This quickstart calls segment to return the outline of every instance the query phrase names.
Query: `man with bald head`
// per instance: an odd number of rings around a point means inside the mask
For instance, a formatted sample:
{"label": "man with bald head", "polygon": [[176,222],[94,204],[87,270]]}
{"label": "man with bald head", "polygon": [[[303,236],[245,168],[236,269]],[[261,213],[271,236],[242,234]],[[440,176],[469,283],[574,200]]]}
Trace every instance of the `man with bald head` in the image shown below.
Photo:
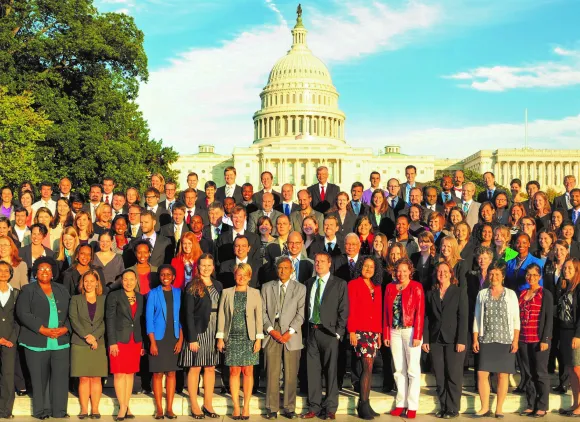
{"label": "man with bald head", "polygon": [[293,272],[292,277],[302,283],[304,283],[314,275],[314,261],[307,257],[304,247],[304,242],[301,233],[294,231],[288,235],[287,243],[288,247],[288,256],[291,260],[293,265]]}
{"label": "man with bald head", "polygon": [[290,216],[291,213],[300,209],[298,205],[293,201],[294,189],[293,185],[289,184],[284,184],[281,189],[281,199],[280,203],[274,206],[274,209],[288,216]]}
{"label": "man with bald head", "polygon": [[298,193],[299,210],[294,212],[290,215],[290,219],[292,230],[297,231],[302,231],[302,223],[305,217],[312,216],[318,221],[319,229],[323,227],[323,214],[317,211],[312,208],[312,196],[310,190],[302,189]]}
{"label": "man with bald head", "polygon": [[267,192],[262,194],[261,197],[262,201],[260,205],[260,209],[250,214],[249,216],[247,229],[251,232],[258,233],[257,223],[261,216],[265,216],[269,217],[272,222],[273,227],[271,235],[276,236],[277,234],[277,229],[276,224],[278,217],[282,215],[282,213],[273,209],[275,202],[275,198],[273,194]]}

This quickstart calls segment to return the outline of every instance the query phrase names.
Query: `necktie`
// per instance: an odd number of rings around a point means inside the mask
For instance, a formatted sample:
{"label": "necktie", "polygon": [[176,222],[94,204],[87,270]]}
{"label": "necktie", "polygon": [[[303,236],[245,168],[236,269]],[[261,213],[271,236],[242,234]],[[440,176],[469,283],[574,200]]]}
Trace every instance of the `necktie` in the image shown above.
{"label": "necktie", "polygon": [[490,200],[491,202],[492,196],[492,191],[490,190],[488,190],[488,200]]}
{"label": "necktie", "polygon": [[293,268],[294,266],[294,271],[293,278],[296,280],[298,280],[299,268],[299,260],[295,258],[292,258]]}
{"label": "necktie", "polygon": [[134,239],[137,235],[137,231],[138,231],[137,227],[133,226],[131,228],[131,235]]}
{"label": "necktie", "polygon": [[325,199],[325,190],[324,186],[321,186],[321,191],[320,193],[321,201],[324,201]]}
{"label": "necktie", "polygon": [[188,214],[186,219],[186,223],[189,225],[191,222],[192,214],[191,210],[188,210],[187,212]]}
{"label": "necktie", "polygon": [[175,201],[173,201],[169,203],[169,209],[171,213],[172,211],[172,209],[175,203]]}
{"label": "necktie", "polygon": [[174,236],[176,243],[179,242],[181,234],[181,230],[180,226],[176,226],[175,229]]}
{"label": "necktie", "polygon": [[110,204],[109,199],[109,197],[107,196],[105,196],[105,204],[109,205]]}
{"label": "necktie", "polygon": [[285,298],[286,290],[286,284],[284,284],[280,286],[280,291],[279,306],[280,311],[283,307],[284,302]]}
{"label": "necktie", "polygon": [[444,193],[444,202],[448,202],[450,199],[450,194],[446,193]]}
{"label": "necktie", "polygon": [[576,222],[578,218],[578,216],[580,212],[580,210],[574,210],[573,213],[573,224],[576,224]]}
{"label": "necktie", "polygon": [[468,213],[469,209],[469,204],[466,202],[464,202],[463,205],[463,211],[466,213]]}
{"label": "necktie", "polygon": [[290,216],[290,208],[289,204],[285,204],[284,207],[284,211],[285,215]]}
{"label": "necktie", "polygon": [[231,197],[232,195],[232,188],[230,186],[226,185],[226,197]]}
{"label": "necktie", "polygon": [[214,240],[220,235],[220,231],[219,227],[215,227],[214,232]]}
{"label": "necktie", "polygon": [[320,324],[320,312],[321,292],[321,288],[324,282],[323,278],[318,278],[318,283],[317,288],[315,292],[314,305],[313,304],[312,318],[311,322],[314,324]]}
{"label": "necktie", "polygon": [[351,272],[353,272],[355,268],[355,262],[351,257],[349,260],[349,268]]}
{"label": "necktie", "polygon": [[397,199],[399,199],[395,196],[394,198],[393,196],[392,203],[392,207],[395,208],[397,204]]}
{"label": "necktie", "polygon": [[283,244],[282,253],[280,254],[284,255],[288,255],[289,254],[288,245],[287,247],[287,242],[284,242]]}
{"label": "necktie", "polygon": [[331,242],[327,244],[327,251],[328,253],[332,253],[332,252],[334,248],[334,242]]}
{"label": "necktie", "polygon": [[360,202],[356,201],[355,201],[353,202],[352,203],[353,210],[357,216],[360,212]]}

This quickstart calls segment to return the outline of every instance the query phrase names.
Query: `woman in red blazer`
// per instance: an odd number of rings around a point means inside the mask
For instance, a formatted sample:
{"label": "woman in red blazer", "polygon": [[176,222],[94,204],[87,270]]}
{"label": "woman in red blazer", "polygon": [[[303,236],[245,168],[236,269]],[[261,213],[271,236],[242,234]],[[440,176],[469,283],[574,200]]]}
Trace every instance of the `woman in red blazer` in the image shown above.
{"label": "woman in red blazer", "polygon": [[373,256],[368,256],[363,259],[359,259],[355,271],[355,279],[348,283],[349,308],[350,307],[347,323],[347,330],[350,334],[350,343],[354,348],[357,356],[362,362],[362,373],[360,381],[360,395],[357,410],[359,417],[366,420],[370,420],[379,415],[370,406],[369,400],[372,376],[373,362],[381,343],[382,319],[382,295],[381,286],[383,274],[380,260]]}
{"label": "woman in red blazer", "polygon": [[396,408],[390,413],[394,416],[401,416],[405,411],[408,419],[415,418],[419,403],[421,371],[420,367],[421,349],[425,310],[424,293],[421,283],[411,280],[414,269],[411,260],[407,258],[402,258],[395,263],[395,274],[394,281],[386,286],[384,301],[384,324],[383,333],[385,346],[390,347],[395,367],[394,377],[398,390],[396,400]]}
{"label": "woman in red blazer", "polygon": [[179,251],[176,257],[172,259],[171,264],[176,271],[175,281],[174,279],[173,287],[181,289],[185,289],[186,285],[196,276],[197,270],[197,264],[198,260],[202,254],[202,250],[196,237],[192,232],[184,232],[179,241]]}

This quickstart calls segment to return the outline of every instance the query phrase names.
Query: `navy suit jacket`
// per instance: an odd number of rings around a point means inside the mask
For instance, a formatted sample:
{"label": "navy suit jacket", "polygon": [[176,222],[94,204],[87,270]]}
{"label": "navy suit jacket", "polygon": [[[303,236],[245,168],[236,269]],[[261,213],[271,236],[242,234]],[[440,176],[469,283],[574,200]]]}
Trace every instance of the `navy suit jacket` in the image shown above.
{"label": "navy suit jacket", "polygon": [[[220,202],[223,204],[224,201],[226,197],[225,186],[226,185],[219,187],[216,191],[215,196],[215,200]],[[241,186],[240,186],[236,184],[235,187],[234,192],[232,197],[237,205],[243,201],[242,194]]]}
{"label": "navy suit jacket", "polygon": [[339,186],[331,183],[327,183],[327,188],[325,194],[325,199],[323,202],[320,196],[320,188],[318,183],[307,188],[312,197],[312,201],[311,205],[313,209],[319,212],[324,213],[330,209],[334,205],[337,196],[340,191]]}
{"label": "navy suit jacket", "polygon": [[[526,268],[533,263],[537,264],[541,268],[540,275],[543,271],[544,262],[541,259],[534,257],[530,252],[524,262],[516,273],[516,268],[518,260],[518,257],[509,260],[506,265],[506,274],[505,285],[513,290],[518,294],[522,291],[529,288],[529,285],[525,279]],[[541,277],[539,284],[543,287],[543,280]]]}

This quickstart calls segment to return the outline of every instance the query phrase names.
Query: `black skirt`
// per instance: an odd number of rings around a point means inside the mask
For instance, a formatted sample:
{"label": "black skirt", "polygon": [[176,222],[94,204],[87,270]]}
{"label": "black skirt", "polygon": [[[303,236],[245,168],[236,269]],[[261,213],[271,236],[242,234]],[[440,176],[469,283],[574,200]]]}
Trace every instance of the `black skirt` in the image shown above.
{"label": "black skirt", "polygon": [[491,343],[480,343],[479,358],[479,366],[478,370],[487,372],[515,374],[515,365],[516,353],[510,353],[511,344]]}
{"label": "black skirt", "polygon": [[157,356],[149,355],[149,372],[154,373],[171,372],[179,370],[178,361],[179,354],[174,354],[174,348],[178,339],[176,339],[174,334],[173,307],[173,292],[171,291],[164,291],[164,297],[166,302],[167,312],[166,327],[163,339],[156,341],[158,352]]}

